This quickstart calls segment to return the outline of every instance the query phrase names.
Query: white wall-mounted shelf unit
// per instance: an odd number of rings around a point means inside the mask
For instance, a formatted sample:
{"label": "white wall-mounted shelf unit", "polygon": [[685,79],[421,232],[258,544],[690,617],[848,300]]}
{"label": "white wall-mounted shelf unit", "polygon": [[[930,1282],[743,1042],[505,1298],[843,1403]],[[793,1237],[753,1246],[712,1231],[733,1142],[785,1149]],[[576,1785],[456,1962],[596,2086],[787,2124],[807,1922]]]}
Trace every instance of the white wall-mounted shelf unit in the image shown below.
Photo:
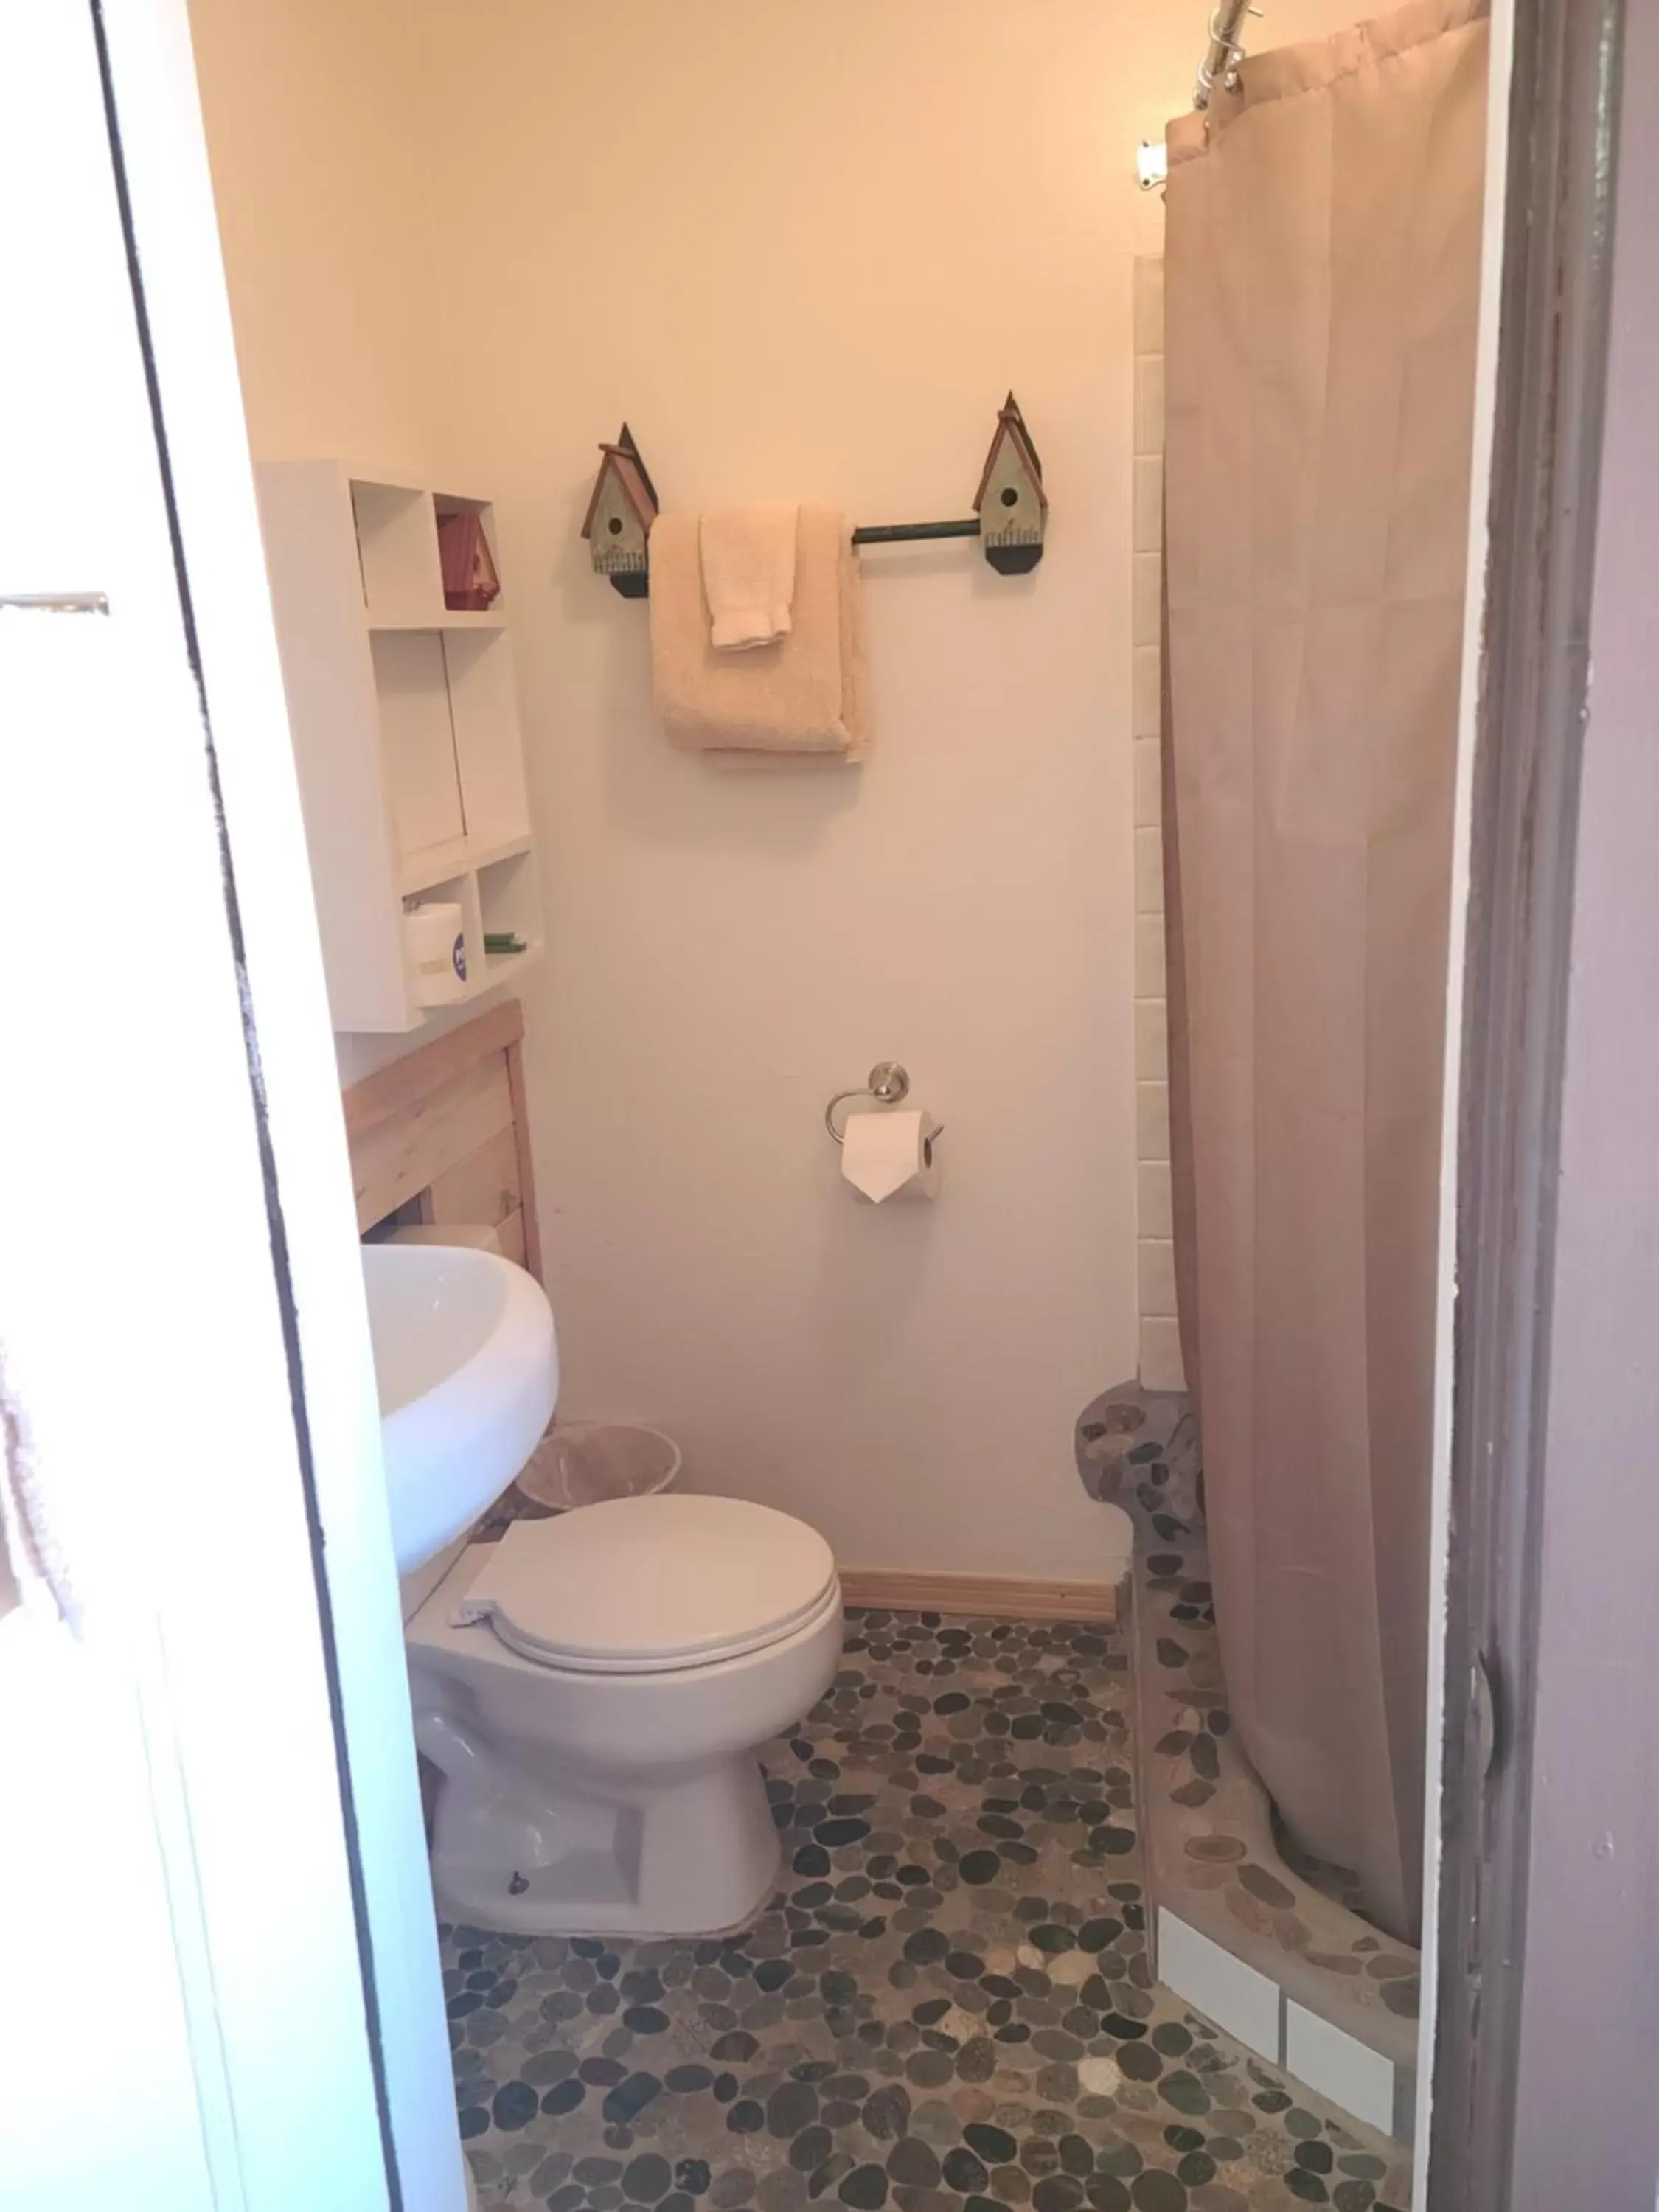
{"label": "white wall-mounted shelf unit", "polygon": [[[478,512],[501,572],[489,502],[417,486],[335,459],[264,464],[258,471],[261,515],[333,1023],[343,1032],[400,1032],[419,1028],[428,1011],[416,1004],[402,924],[405,900],[456,902],[462,908],[470,999],[508,981],[541,951],[544,930],[504,595],[486,612],[452,611],[444,604],[436,527],[441,515],[460,508]],[[487,956],[484,935],[510,930],[526,940],[525,952]]]}

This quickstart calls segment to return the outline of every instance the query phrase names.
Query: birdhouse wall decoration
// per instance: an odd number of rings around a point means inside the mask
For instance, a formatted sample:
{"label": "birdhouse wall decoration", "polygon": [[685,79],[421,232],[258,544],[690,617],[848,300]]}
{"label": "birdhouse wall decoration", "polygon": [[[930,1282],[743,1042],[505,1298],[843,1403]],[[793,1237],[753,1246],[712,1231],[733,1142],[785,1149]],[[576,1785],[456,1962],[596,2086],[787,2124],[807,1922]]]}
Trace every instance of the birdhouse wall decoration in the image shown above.
{"label": "birdhouse wall decoration", "polygon": [[1001,410],[975,501],[986,558],[1002,574],[1025,574],[1035,568],[1042,556],[1048,502],[1042,486],[1040,458],[1012,391]]}
{"label": "birdhouse wall decoration", "polygon": [[[971,516],[942,520],[860,526],[850,533],[854,548],[978,537],[989,565],[1003,574],[1029,574],[1042,560],[1048,507],[1037,450],[1012,391],[997,416],[996,428],[982,471]],[[649,592],[648,538],[659,512],[658,495],[626,422],[615,442],[601,444],[602,461],[582,527],[594,570],[625,598],[643,599]]]}
{"label": "birdhouse wall decoration", "polygon": [[643,599],[648,592],[648,536],[660,506],[653,485],[628,426],[624,422],[616,442],[601,445],[603,458],[580,534],[589,542],[592,567],[625,598]]}

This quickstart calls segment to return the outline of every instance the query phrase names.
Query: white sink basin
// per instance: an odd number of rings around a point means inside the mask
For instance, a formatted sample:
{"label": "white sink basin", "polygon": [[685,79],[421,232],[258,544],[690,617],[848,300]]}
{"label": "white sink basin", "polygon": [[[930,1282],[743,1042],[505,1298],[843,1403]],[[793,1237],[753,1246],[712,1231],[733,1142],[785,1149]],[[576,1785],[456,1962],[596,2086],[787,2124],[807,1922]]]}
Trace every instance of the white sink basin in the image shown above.
{"label": "white sink basin", "polygon": [[385,1468],[398,1570],[404,1576],[427,1562],[463,1533],[524,1467],[552,1414],[558,1389],[557,1350],[551,1310],[542,1288],[526,1271],[496,1254],[445,1246],[379,1244],[362,1248],[380,1410]]}

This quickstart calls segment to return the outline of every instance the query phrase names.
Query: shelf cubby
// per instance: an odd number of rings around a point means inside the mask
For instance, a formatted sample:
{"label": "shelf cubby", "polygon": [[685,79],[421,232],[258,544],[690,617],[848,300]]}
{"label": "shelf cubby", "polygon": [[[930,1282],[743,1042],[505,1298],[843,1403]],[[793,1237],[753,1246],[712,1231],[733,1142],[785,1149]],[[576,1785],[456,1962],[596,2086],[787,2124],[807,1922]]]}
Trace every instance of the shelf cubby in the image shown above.
{"label": "shelf cubby", "polygon": [[[332,459],[264,465],[258,471],[261,514],[334,1026],[343,1031],[404,1031],[420,1026],[427,1012],[416,1003],[401,923],[405,900],[455,897],[464,908],[470,998],[494,988],[539,949],[542,931],[510,636],[500,598],[486,612],[445,608],[436,530],[441,515],[463,509],[478,513],[500,574],[493,510],[488,501],[409,484]],[[489,927],[514,928],[533,950],[489,961],[483,935]]]}

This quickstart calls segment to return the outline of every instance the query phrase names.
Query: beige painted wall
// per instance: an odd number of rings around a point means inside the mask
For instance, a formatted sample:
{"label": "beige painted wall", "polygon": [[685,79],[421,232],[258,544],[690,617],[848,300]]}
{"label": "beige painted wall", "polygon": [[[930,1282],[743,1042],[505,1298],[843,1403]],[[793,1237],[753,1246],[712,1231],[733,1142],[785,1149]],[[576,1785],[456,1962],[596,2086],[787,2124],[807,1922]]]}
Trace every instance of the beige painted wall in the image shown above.
{"label": "beige painted wall", "polygon": [[410,43],[397,33],[391,0],[190,0],[190,12],[251,440],[259,459],[334,454],[395,467],[438,467],[446,458],[449,417],[426,204],[424,132],[416,115]]}
{"label": "beige painted wall", "polygon": [[[1136,1364],[1133,822],[1130,734],[1133,252],[1158,246],[1157,210],[1133,186],[1133,145],[1186,100],[1203,9],[1112,14],[1093,0],[637,1],[623,11],[512,0],[466,9],[424,1],[200,0],[206,97],[257,449],[379,452],[452,434],[459,473],[496,496],[517,642],[552,949],[526,994],[544,1239],[567,1364],[564,1411],[655,1419],[682,1439],[693,1485],[763,1498],[814,1519],[850,1564],[1062,1576],[1084,1571],[1098,1526],[1069,1462],[1075,1410]],[[628,416],[669,503],[822,498],[867,521],[963,512],[1003,392],[1013,385],[1041,446],[1054,503],[1048,556],[1030,580],[998,579],[971,546],[901,550],[865,560],[877,744],[864,769],[720,770],[670,750],[651,712],[646,616],[592,578],[577,532],[599,441]],[[947,1126],[945,1188],[936,1206],[867,1209],[837,1182],[823,1103],[890,1054]],[[1274,12],[1281,37],[1352,16],[1304,0]],[[297,160],[323,172],[291,205],[282,186]],[[442,323],[454,404],[446,422],[435,324]]]}

